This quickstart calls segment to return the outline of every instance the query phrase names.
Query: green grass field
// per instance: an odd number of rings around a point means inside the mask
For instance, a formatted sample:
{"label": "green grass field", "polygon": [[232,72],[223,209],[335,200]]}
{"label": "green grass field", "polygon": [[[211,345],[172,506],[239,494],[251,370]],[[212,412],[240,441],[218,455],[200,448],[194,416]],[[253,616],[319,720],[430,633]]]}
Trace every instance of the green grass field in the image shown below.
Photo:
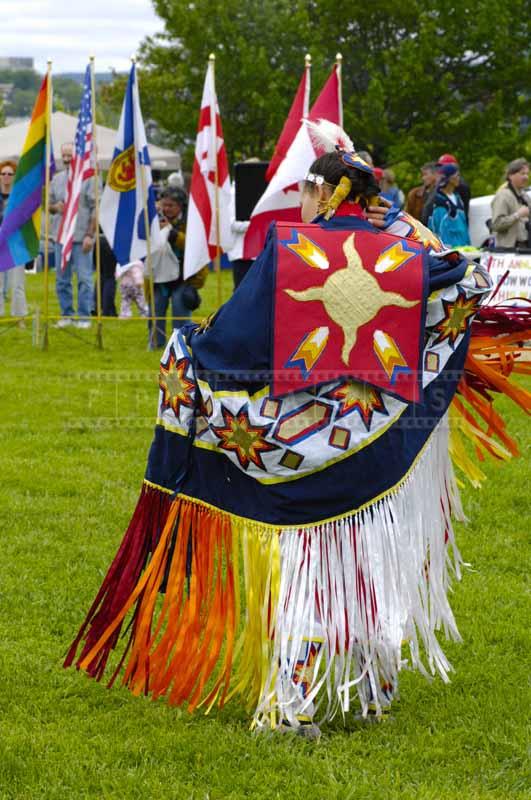
{"label": "green grass field", "polygon": [[[529,562],[529,429],[522,413],[501,402],[524,457],[502,466],[487,464],[488,482],[482,490],[465,489],[463,499],[471,523],[458,528],[458,545],[471,567],[453,593],[452,603],[464,642],[445,647],[456,670],[449,685],[404,672],[401,683],[401,700],[390,723],[374,726],[336,720],[316,745],[287,737],[257,738],[249,732],[248,721],[237,705],[204,717],[131,695],[120,687],[110,691],[74,670],[62,670],[63,656],[89,606],[120,541],[138,496],[156,411],[158,354],[147,352],[145,322],[106,323],[103,352],[95,348],[95,331],[51,331],[48,352],[32,346],[32,330],[0,327],[0,511],[2,539],[0,562],[0,798],[67,800],[101,799],[224,800],[231,798],[373,800],[497,800],[529,797],[531,786],[527,765],[529,693],[529,605],[524,594]],[[27,276],[28,293],[33,306],[41,295],[42,276]],[[217,291],[211,276],[201,312],[211,311]],[[224,295],[230,292],[229,276],[224,274]]]}

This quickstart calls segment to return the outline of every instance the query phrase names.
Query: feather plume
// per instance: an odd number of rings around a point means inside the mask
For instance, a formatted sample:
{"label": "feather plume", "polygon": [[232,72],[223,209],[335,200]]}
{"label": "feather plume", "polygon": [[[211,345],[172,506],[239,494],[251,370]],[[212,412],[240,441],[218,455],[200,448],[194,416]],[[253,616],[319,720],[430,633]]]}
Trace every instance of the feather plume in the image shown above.
{"label": "feather plume", "polygon": [[355,150],[353,142],[340,126],[325,119],[319,119],[316,123],[308,119],[303,119],[302,121],[308,129],[310,137],[317,150],[325,152],[332,152],[338,146],[349,153]]}

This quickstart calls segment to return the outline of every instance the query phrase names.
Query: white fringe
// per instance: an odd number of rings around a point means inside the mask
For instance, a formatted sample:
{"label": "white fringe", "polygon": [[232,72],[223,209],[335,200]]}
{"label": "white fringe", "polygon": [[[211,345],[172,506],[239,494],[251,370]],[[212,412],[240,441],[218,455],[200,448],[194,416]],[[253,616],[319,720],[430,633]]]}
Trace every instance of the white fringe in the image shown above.
{"label": "white fringe", "polygon": [[[273,654],[269,675],[255,714],[256,725],[271,725],[271,718],[286,719],[296,726],[301,715],[318,716],[321,721],[332,718],[338,709],[346,714],[356,693],[364,716],[370,708],[378,714],[390,703],[389,683],[396,696],[399,670],[408,663],[402,656],[403,642],[409,643],[409,664],[427,676],[438,673],[446,683],[451,667],[437,639],[436,632],[442,629],[448,639],[461,640],[447,596],[451,573],[460,578],[461,558],[456,546],[450,516],[464,518],[448,450],[448,423],[445,417],[434,431],[417,464],[399,487],[373,505],[345,519],[301,530],[284,530],[280,536],[281,580],[275,623]],[[310,684],[305,697],[293,679],[296,660],[302,661]],[[307,640],[323,641],[314,664],[309,664]]]}

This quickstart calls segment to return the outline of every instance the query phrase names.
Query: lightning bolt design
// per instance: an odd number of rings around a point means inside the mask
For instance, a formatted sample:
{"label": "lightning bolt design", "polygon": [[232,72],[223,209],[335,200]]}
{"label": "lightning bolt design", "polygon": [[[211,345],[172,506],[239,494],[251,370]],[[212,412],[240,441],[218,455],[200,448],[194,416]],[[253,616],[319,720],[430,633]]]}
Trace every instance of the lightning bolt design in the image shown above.
{"label": "lightning bolt design", "polygon": [[390,272],[395,271],[400,268],[417,255],[418,250],[408,247],[406,242],[398,241],[386,248],[379,256],[375,265],[375,271],[379,273]]}
{"label": "lightning bolt design", "polygon": [[440,252],[444,250],[444,246],[437,236],[419,221],[410,215],[403,212],[403,220],[410,225],[411,229],[410,238],[423,244],[427,249],[431,249],[436,252]]}
{"label": "lightning bolt design", "polygon": [[329,260],[324,250],[303,234],[299,232],[294,232],[294,236],[292,236],[292,240],[283,241],[282,243],[285,247],[293,252],[307,264],[314,269],[318,269],[325,270],[329,268]]}
{"label": "lightning bolt design", "polygon": [[373,335],[374,350],[390,381],[393,387],[400,373],[406,374],[411,372],[395,341],[391,336],[380,330],[376,330]]}
{"label": "lightning bolt design", "polygon": [[330,332],[328,327],[318,327],[304,337],[286,363],[285,368],[298,367],[305,381],[306,380],[323,352],[328,342]]}

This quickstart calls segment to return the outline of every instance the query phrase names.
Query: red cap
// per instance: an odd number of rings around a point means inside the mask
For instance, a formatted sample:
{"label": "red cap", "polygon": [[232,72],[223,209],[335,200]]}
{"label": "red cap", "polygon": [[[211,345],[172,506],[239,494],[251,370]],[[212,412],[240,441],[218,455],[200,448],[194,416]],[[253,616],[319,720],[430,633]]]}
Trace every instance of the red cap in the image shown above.
{"label": "red cap", "polygon": [[382,169],[378,167],[373,167],[373,174],[377,182],[381,181],[381,180],[383,176],[383,169]]}
{"label": "red cap", "polygon": [[437,164],[458,164],[458,161],[453,154],[446,153],[442,155],[441,155],[438,160]]}

